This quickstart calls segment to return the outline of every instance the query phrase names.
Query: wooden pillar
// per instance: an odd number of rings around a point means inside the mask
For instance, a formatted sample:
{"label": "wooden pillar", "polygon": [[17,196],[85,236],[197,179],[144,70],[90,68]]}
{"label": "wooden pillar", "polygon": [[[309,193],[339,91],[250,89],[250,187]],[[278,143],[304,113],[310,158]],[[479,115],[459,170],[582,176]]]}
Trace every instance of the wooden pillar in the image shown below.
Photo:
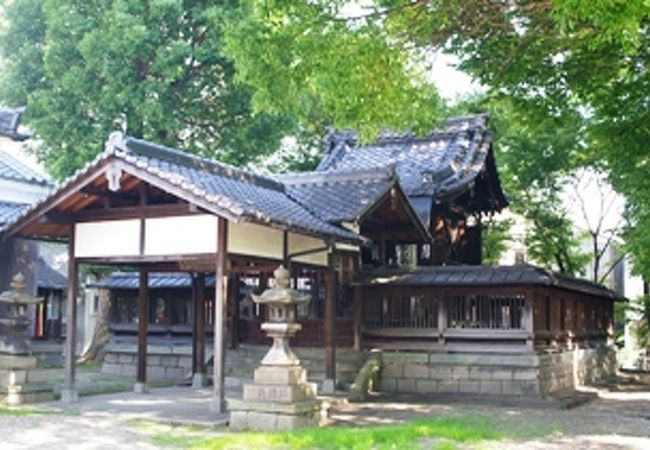
{"label": "wooden pillar", "polygon": [[197,285],[196,274],[190,274],[191,278],[191,290],[192,294],[191,298],[192,310],[192,354],[191,358],[192,364],[191,370],[193,375],[197,372],[197,356],[197,322],[198,318],[197,309]]}
{"label": "wooden pillar", "polygon": [[136,383],[134,388],[136,392],[143,393],[147,391],[146,384],[147,348],[149,313],[149,288],[148,283],[149,279],[148,272],[141,267],[139,270],[138,308],[138,346],[137,375]]}
{"label": "wooden pillar", "polygon": [[526,350],[533,352],[534,348],[534,292],[532,288],[528,288],[526,292],[524,303],[524,313],[522,319],[524,327],[527,332],[526,345]]}
{"label": "wooden pillar", "polygon": [[217,260],[215,274],[215,309],[214,332],[214,358],[213,356],[214,367],[213,396],[211,406],[211,411],[218,413],[222,413],[226,412],[225,398],[225,379],[224,375],[225,357],[225,321],[227,302],[227,276],[226,272],[227,252],[228,223],[226,219],[218,217],[217,244]]}
{"label": "wooden pillar", "polygon": [[239,308],[240,294],[239,290],[240,286],[240,278],[234,274],[230,274],[228,284],[228,300],[227,305],[230,319],[229,330],[229,349],[237,349],[239,342]]}
{"label": "wooden pillar", "polygon": [[193,346],[193,354],[192,369],[193,377],[192,386],[195,388],[203,387],[207,384],[205,362],[205,274],[203,273],[197,273],[193,278],[193,307],[194,313]]}
{"label": "wooden pillar", "polygon": [[[334,390],[336,382],[336,364],[334,326],[335,305],[336,295],[336,284],[334,266],[334,250],[332,247],[328,254],[328,267],[326,277],[326,296],[325,303],[324,326],[325,347],[326,371],[325,377],[327,382],[329,381],[330,385],[327,390]],[[326,393],[325,383],[323,389]]]}
{"label": "wooden pillar", "polygon": [[387,258],[387,246],[386,237],[384,232],[380,233],[379,251],[380,267],[385,267],[388,265]]}
{"label": "wooden pillar", "polygon": [[78,393],[75,388],[76,351],[77,323],[78,272],[78,265],[75,258],[75,227],[73,223],[70,231],[68,245],[68,286],[66,312],[66,336],[65,379],[64,388],[61,394],[61,400],[66,403],[71,403],[77,401]]}
{"label": "wooden pillar", "polygon": [[363,346],[362,338],[363,328],[363,287],[359,285],[355,285],[353,289],[354,289],[353,305],[354,311],[354,347],[356,351],[361,351]]}
{"label": "wooden pillar", "polygon": [[438,304],[438,310],[437,312],[438,316],[437,320],[438,328],[438,341],[441,346],[445,346],[445,338],[444,334],[446,329],[447,323],[446,295],[444,293],[439,297]]}

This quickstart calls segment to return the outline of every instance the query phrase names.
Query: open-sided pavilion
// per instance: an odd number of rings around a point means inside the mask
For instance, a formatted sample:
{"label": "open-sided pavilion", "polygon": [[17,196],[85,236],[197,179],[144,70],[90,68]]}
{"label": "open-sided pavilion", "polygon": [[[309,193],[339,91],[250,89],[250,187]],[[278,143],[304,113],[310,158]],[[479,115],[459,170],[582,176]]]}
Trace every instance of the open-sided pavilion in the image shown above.
{"label": "open-sided pavilion", "polygon": [[[308,268],[321,274],[325,281],[326,302],[323,326],[328,378],[335,378],[334,327],[333,311],[336,286],[333,261],[335,254],[356,253],[365,240],[360,235],[341,226],[323,220],[287,194],[285,185],[273,179],[185,154],[181,152],[115,133],[108,139],[105,152],[73,176],[43,201],[14,219],[5,230],[5,235],[67,242],[69,249],[69,281],[67,309],[65,400],[75,400],[76,300],[79,288],[79,267],[85,264],[136,267],[139,273],[138,314],[138,348],[137,389],[146,389],[146,360],[149,314],[149,273],[182,271],[194,274],[193,368],[195,380],[201,385],[205,379],[205,274],[215,274],[214,333],[214,410],[221,411],[224,407],[224,340],[229,274],[269,273],[280,264]],[[364,218],[365,222],[395,223],[394,229],[409,239],[424,239],[427,235],[394,179],[386,172],[367,185],[362,198],[347,202],[345,213]]]}

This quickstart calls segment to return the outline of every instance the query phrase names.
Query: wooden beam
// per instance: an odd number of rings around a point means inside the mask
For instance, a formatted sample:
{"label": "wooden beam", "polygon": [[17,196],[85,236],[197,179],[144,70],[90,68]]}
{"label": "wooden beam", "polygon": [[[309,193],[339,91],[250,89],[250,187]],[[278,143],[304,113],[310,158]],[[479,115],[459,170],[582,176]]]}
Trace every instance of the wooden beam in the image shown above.
{"label": "wooden beam", "polygon": [[218,216],[217,243],[217,258],[215,274],[215,308],[214,331],[214,359],[213,396],[211,406],[212,411],[218,413],[226,413],[225,395],[225,321],[227,302],[227,274],[226,269],[227,255],[228,221],[224,218]]}
{"label": "wooden beam", "polygon": [[97,209],[91,209],[80,211],[74,214],[75,221],[84,222],[88,222],[106,220],[130,219],[144,217],[150,218],[161,217],[166,217],[182,215],[189,215],[201,213],[192,208],[186,203],[167,203],[156,205],[141,205],[117,207]]}
{"label": "wooden beam", "polygon": [[138,312],[138,350],[137,373],[137,382],[144,385],[146,382],[147,348],[147,340],[149,316],[149,301],[148,272],[140,267],[139,274]]}
{"label": "wooden beam", "polygon": [[78,290],[78,266],[75,257],[75,228],[73,224],[70,227],[68,245],[68,286],[66,312],[66,340],[65,375],[65,384],[61,399],[65,402],[70,403],[76,401],[77,397],[77,393],[75,389],[76,347],[77,298]]}
{"label": "wooden beam", "polygon": [[109,204],[113,200],[122,200],[132,202],[138,202],[139,198],[137,194],[124,192],[112,192],[108,190],[103,188],[99,188],[91,186],[87,186],[83,188],[79,191],[85,194],[102,198],[109,200]]}

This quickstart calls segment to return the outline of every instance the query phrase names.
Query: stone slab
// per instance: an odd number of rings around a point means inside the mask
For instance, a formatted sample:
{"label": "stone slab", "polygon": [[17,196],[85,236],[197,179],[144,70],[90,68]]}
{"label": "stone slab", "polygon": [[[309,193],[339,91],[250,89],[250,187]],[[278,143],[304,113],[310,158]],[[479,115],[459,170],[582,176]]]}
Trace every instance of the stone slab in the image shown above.
{"label": "stone slab", "polygon": [[287,404],[270,402],[258,402],[235,399],[228,399],[227,402],[228,409],[232,411],[250,411],[276,413],[289,415],[306,414],[310,414],[316,412],[320,412],[322,408],[322,402],[318,400],[312,400]]}
{"label": "stone slab", "polygon": [[286,386],[272,385],[246,384],[243,389],[243,399],[251,401],[265,401],[285,403],[294,402],[302,402],[308,400],[315,399],[315,393],[313,390],[313,385],[308,384],[300,385],[290,385]]}
{"label": "stone slab", "polygon": [[299,366],[291,366],[287,367],[277,366],[261,366],[255,370],[254,375],[255,384],[273,384],[282,385],[297,384],[306,382],[306,370]]}
{"label": "stone slab", "polygon": [[37,358],[32,356],[10,355],[0,354],[0,370],[23,369],[29,370],[31,369],[35,369],[37,365]]}

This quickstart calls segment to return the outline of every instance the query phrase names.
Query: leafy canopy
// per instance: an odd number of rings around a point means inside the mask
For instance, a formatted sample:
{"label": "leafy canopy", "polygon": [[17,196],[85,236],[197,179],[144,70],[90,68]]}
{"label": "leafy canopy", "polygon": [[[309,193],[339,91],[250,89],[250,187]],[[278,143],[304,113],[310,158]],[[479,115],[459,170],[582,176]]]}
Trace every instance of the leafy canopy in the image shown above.
{"label": "leafy canopy", "polygon": [[116,129],[123,129],[131,135],[182,148],[200,154],[214,156],[231,163],[242,164],[276,149],[281,138],[295,127],[292,119],[283,114],[253,113],[250,87],[234,82],[234,68],[222,51],[221,7],[206,1],[156,0],[83,0],[15,0],[5,5],[0,48],[5,67],[0,79],[0,98],[9,104],[26,105],[28,125],[42,141],[36,152],[54,177],[63,178],[99,153],[109,133]]}

